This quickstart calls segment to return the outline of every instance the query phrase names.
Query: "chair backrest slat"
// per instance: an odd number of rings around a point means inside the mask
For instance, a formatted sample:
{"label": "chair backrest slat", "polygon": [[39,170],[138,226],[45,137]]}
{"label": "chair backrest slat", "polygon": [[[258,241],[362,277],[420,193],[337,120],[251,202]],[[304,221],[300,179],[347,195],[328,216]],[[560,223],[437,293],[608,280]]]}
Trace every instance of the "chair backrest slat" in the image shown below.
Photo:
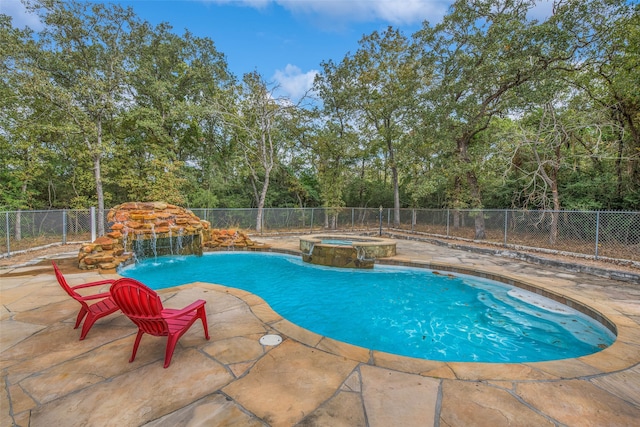
{"label": "chair backrest slat", "polygon": [[162,302],[156,292],[134,279],[126,278],[118,279],[112,286],[111,291],[112,298],[120,308],[123,313],[128,317],[144,332],[153,335],[158,335],[162,336],[168,334],[168,325],[161,315],[163,308]]}
{"label": "chair backrest slat", "polygon": [[55,262],[52,263],[57,280],[60,285],[67,293],[71,297],[76,300],[88,309],[88,305],[82,300],[82,296],[71,287],[67,282],[64,276]]}

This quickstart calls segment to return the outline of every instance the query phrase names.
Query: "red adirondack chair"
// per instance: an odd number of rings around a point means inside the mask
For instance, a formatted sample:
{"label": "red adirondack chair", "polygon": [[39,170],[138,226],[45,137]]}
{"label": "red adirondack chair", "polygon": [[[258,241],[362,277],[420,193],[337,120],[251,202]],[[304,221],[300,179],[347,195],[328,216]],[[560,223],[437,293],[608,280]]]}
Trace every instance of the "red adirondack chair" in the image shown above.
{"label": "red adirondack chair", "polygon": [[[74,286],[69,285],[55,262],[52,262],[56,277],[60,285],[68,294],[82,305],[77,317],[74,329],[78,328],[81,321],[86,317],[81,331],[80,340],[84,339],[94,323],[99,319],[120,310],[111,298],[109,292],[104,292],[92,295],[84,296],[77,292],[78,289],[88,288],[97,286],[114,284],[115,280],[104,280],[92,282]],[[94,300],[100,300],[92,304],[88,304]]]}
{"label": "red adirondack chair", "polygon": [[156,292],[138,281],[128,278],[123,278],[116,281],[110,288],[112,298],[126,316],[130,318],[138,327],[138,332],[134,343],[133,352],[129,362],[134,361],[139,344],[144,333],[156,336],[168,336],[165,356],[164,369],[169,366],[176,345],[179,339],[191,326],[199,318],[202,322],[206,339],[209,340],[208,327],[204,305],[206,301],[199,299],[181,310],[164,308],[160,298]]}

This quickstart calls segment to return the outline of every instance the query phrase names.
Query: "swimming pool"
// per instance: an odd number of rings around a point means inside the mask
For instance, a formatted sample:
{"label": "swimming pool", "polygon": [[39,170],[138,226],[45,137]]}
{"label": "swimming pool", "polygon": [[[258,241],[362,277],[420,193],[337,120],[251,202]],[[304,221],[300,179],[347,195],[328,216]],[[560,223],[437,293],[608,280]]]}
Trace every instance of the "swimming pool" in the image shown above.
{"label": "swimming pool", "polygon": [[135,278],[156,289],[200,281],[240,288],[260,296],[277,312],[289,321],[319,334],[362,347],[401,355],[441,361],[480,362],[530,362],[579,357],[599,351],[614,342],[615,336],[598,322],[562,304],[515,287],[480,278],[443,272],[436,274],[426,269],[375,265],[373,270],[338,269],[307,264],[298,257],[271,253],[219,252],[197,257],[164,257],[146,260],[121,270],[120,275]]}

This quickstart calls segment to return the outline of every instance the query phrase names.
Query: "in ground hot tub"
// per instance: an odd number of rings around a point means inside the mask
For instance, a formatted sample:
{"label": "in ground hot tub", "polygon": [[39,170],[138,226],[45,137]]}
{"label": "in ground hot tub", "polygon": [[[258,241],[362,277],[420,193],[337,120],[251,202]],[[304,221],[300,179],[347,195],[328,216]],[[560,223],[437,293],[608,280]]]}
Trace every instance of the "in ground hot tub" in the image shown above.
{"label": "in ground hot tub", "polygon": [[303,260],[314,264],[337,267],[356,268],[373,268],[375,259],[396,256],[396,242],[390,239],[371,237],[343,235],[313,235],[300,238],[300,248]]}

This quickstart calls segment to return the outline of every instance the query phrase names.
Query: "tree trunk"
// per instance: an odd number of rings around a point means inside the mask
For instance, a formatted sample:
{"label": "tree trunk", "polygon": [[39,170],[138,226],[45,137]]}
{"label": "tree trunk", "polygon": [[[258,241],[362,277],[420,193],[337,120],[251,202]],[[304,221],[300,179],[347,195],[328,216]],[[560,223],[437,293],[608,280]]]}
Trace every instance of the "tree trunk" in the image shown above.
{"label": "tree trunk", "polygon": [[100,155],[94,155],[94,167],[96,186],[96,192],[98,204],[97,217],[97,233],[99,237],[105,234],[104,219],[105,218],[104,211],[104,198],[102,182],[101,175],[101,162]]}
{"label": "tree trunk", "polygon": [[558,229],[559,211],[554,209],[551,214],[550,232],[549,237],[549,242],[551,245],[555,245],[557,241],[558,231]]}
{"label": "tree trunk", "polygon": [[394,163],[394,165],[392,168],[392,175],[394,190],[394,226],[399,228],[400,224],[400,205],[399,192],[398,173],[397,168]]}
{"label": "tree trunk", "polygon": [[[19,242],[22,238],[21,233],[22,228],[21,223],[21,209],[18,209],[16,213],[15,227],[14,234],[14,239]],[[25,181],[21,186],[21,190],[22,198],[25,202],[27,199],[27,195],[26,197],[27,189],[27,185]]]}
{"label": "tree trunk", "polygon": [[558,185],[558,176],[560,160],[560,150],[559,145],[556,149],[556,157],[558,160],[554,166],[553,165],[552,174],[551,187],[553,204],[552,221],[551,219],[549,240],[550,244],[555,245],[557,241],[558,235],[558,228],[560,205]]}
{"label": "tree trunk", "polygon": [[624,145],[622,137],[618,133],[618,149],[616,158],[615,162],[616,176],[616,201],[622,201],[623,197],[622,198],[623,184],[623,178],[622,161]]}
{"label": "tree trunk", "polygon": [[[93,159],[94,167],[94,173],[96,188],[96,193],[98,206],[97,215],[97,232],[98,236],[102,236],[105,234],[104,221],[105,216],[104,209],[104,199],[103,186],[101,174],[101,151],[97,149],[94,149]],[[97,121],[97,147],[102,147],[102,129],[100,120]],[[85,141],[88,147],[92,147],[88,139],[88,136],[85,136]]]}
{"label": "tree trunk", "polygon": [[[472,203],[471,208],[479,210],[474,219],[475,227],[474,240],[481,240],[486,239],[484,215],[482,209],[482,203],[480,190],[477,178],[474,171],[470,170],[466,174],[467,181],[471,193]],[[468,156],[468,149],[472,135],[466,134],[457,140],[457,147],[459,157],[462,163],[470,164],[471,160]]]}
{"label": "tree trunk", "polygon": [[360,176],[359,195],[359,199],[361,206],[362,206],[364,202],[365,178],[365,171],[366,173],[365,164],[365,160],[363,157],[361,161]]}
{"label": "tree trunk", "polygon": [[399,227],[400,223],[400,210],[399,187],[399,182],[397,166],[395,162],[395,156],[393,148],[393,144],[391,140],[387,140],[387,147],[389,159],[390,169],[391,167],[393,185],[394,199],[394,216],[393,223],[395,227]]}
{"label": "tree trunk", "polygon": [[257,210],[256,223],[256,232],[261,233],[262,231],[263,211],[263,207],[259,206],[258,206]]}
{"label": "tree trunk", "polygon": [[474,240],[481,240],[486,239],[484,214],[482,209],[482,205],[478,181],[476,175],[472,170],[467,173],[467,178],[473,200],[473,208],[478,210],[475,216],[474,222],[475,224],[475,231]]}
{"label": "tree trunk", "polygon": [[[634,119],[634,115],[627,112],[625,112],[624,115],[627,122],[629,131],[630,131],[632,144],[629,150],[633,153],[637,153],[640,149],[640,132]],[[640,181],[640,163],[637,156],[632,156],[629,160],[629,173],[631,180],[632,185],[637,185]]]}
{"label": "tree trunk", "polygon": [[265,177],[259,199],[258,206],[258,210],[256,220],[256,231],[260,234],[263,230],[262,224],[263,222],[263,215],[266,196],[269,184],[270,170],[266,169],[265,172]]}
{"label": "tree trunk", "polygon": [[14,234],[14,238],[16,241],[20,241],[22,239],[21,234],[21,210],[18,210],[16,213],[15,227]]}
{"label": "tree trunk", "polygon": [[484,212],[482,209],[482,198],[480,195],[480,186],[478,183],[478,178],[473,170],[472,171],[467,172],[467,181],[471,190],[471,196],[473,200],[472,208],[478,210],[474,219],[475,229],[474,240],[483,240],[487,238],[485,231],[484,216]]}

